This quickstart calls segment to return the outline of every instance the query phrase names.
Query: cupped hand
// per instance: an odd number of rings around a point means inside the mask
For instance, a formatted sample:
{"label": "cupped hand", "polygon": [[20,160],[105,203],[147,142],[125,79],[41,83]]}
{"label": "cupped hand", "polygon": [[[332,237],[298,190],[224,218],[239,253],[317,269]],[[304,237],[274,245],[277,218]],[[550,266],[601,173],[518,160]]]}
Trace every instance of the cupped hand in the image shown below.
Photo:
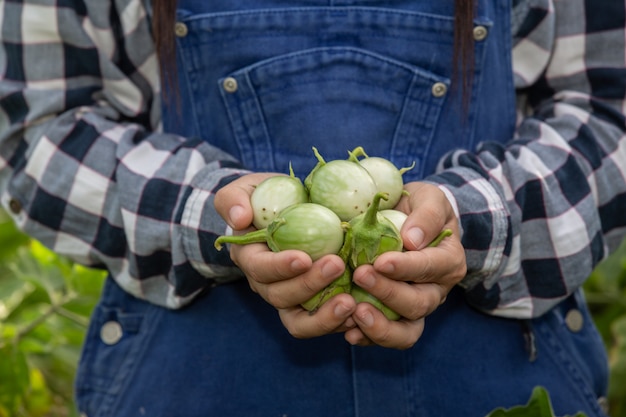
{"label": "cupped hand", "polygon": [[[233,261],[244,273],[252,290],[256,292],[266,301],[277,309],[282,323],[293,336],[299,338],[309,338],[331,333],[344,331],[355,326],[352,316],[357,306],[353,298],[345,293],[332,298],[312,314],[300,306],[341,275],[345,267],[343,261],[337,255],[327,255],[313,262],[307,254],[301,251],[289,250],[276,253],[269,250],[266,244],[230,245],[230,256]],[[277,174],[257,173],[239,178],[219,190],[215,197],[215,208],[235,233],[244,233],[249,231],[253,216],[250,204],[250,196],[256,185],[269,176]]]}
{"label": "cupped hand", "polygon": [[[380,255],[372,265],[362,265],[354,271],[353,281],[403,317],[397,321],[390,321],[374,307],[366,303],[360,303],[352,316],[358,327],[347,331],[345,337],[348,342],[357,345],[369,345],[373,344],[400,349],[405,349],[414,345],[421,336],[424,328],[424,318],[444,302],[449,292],[466,274],[466,266],[464,249],[461,243],[458,221],[451,204],[443,192],[436,186],[425,183],[414,182],[404,185],[410,195],[404,197],[396,208],[407,213],[408,217],[403,226],[401,232],[406,251],[402,252],[388,252]],[[434,247],[427,246],[445,229],[450,229],[453,233]]]}

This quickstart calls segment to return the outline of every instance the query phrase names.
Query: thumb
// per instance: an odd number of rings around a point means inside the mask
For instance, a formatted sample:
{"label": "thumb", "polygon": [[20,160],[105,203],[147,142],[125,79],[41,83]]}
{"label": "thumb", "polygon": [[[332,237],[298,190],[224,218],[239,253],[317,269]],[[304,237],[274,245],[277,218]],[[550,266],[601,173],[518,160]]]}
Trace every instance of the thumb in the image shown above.
{"label": "thumb", "polygon": [[458,234],[458,221],[451,203],[445,193],[438,187],[431,184],[415,182],[404,185],[409,194],[400,203],[399,208],[409,214],[403,225],[401,233],[406,249],[411,250],[419,250],[428,246],[443,230],[447,228]]}
{"label": "thumb", "polygon": [[216,192],[214,202],[214,206],[217,212],[226,222],[229,226],[235,230],[241,230],[249,227],[253,219],[253,213],[250,201],[250,197],[256,186],[262,181],[270,175],[268,174],[255,173],[240,177],[225,185]]}

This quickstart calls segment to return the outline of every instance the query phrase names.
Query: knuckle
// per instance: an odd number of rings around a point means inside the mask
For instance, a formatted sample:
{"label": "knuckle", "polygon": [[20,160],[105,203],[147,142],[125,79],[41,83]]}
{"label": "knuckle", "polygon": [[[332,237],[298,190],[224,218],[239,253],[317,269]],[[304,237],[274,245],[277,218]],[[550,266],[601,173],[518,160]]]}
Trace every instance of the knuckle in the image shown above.
{"label": "knuckle", "polygon": [[371,339],[374,339],[376,343],[382,346],[391,346],[396,345],[393,343],[393,339],[390,327],[386,326],[376,337]]}
{"label": "knuckle", "polygon": [[317,326],[321,332],[321,334],[327,334],[333,332],[336,326],[328,320],[318,320],[316,324],[317,324]]}
{"label": "knuckle", "polygon": [[407,313],[406,317],[411,320],[416,320],[426,316],[430,310],[430,306],[421,298],[416,298],[415,302],[411,305]]}
{"label": "knuckle", "polygon": [[428,281],[432,280],[435,276],[436,266],[432,257],[428,256],[423,257],[422,267],[420,275],[422,281]]}
{"label": "knuckle", "polygon": [[287,329],[291,336],[297,339],[306,339],[307,337],[303,331],[302,333],[302,329],[298,328],[287,328]]}
{"label": "knuckle", "polygon": [[248,278],[247,281],[250,289],[255,293],[259,294],[258,284],[253,280]]}
{"label": "knuckle", "polygon": [[446,213],[441,210],[439,206],[429,206],[425,208],[424,206],[422,215],[428,217],[423,217],[429,219],[432,225],[444,225],[446,221]]}
{"label": "knuckle", "polygon": [[402,350],[407,350],[411,348],[415,345],[416,341],[416,340],[411,339],[407,339],[402,343],[397,346],[397,349]]}
{"label": "knuckle", "polygon": [[397,297],[397,293],[396,289],[394,285],[382,285],[377,289],[376,294],[377,292],[377,297],[381,302],[386,303],[391,300],[395,299]]}
{"label": "knuckle", "polygon": [[271,286],[268,286],[266,290],[265,298],[267,302],[276,308],[280,309],[288,307],[283,298],[281,293]]}
{"label": "knuckle", "polygon": [[301,284],[302,291],[307,293],[308,294],[314,294],[321,290],[318,283],[318,285],[316,285],[316,280],[310,279],[309,280],[306,276],[301,280],[300,284]]}

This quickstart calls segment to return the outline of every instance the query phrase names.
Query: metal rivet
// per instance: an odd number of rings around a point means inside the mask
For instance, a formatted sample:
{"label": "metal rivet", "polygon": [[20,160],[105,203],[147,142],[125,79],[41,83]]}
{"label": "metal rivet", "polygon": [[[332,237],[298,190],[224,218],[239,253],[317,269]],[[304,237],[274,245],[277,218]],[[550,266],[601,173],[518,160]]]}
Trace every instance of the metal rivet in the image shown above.
{"label": "metal rivet", "polygon": [[236,92],[238,88],[238,84],[236,79],[232,77],[228,77],[223,80],[223,87],[226,92],[232,93]]}
{"label": "metal rivet", "polygon": [[101,327],[100,335],[102,342],[108,345],[113,345],[120,341],[123,335],[123,331],[121,326],[119,322],[113,321],[108,321]]}
{"label": "metal rivet", "polygon": [[476,26],[473,30],[473,36],[476,41],[480,41],[484,40],[487,36],[488,35],[488,31],[486,27],[482,26]]}
{"label": "metal rivet", "polygon": [[434,84],[433,85],[431,90],[434,97],[441,97],[445,95],[447,92],[447,85],[441,82],[438,82]]}
{"label": "metal rivet", "polygon": [[582,313],[577,309],[572,309],[567,312],[565,319],[565,322],[569,330],[573,332],[579,332],[583,328],[584,320]]}
{"label": "metal rivet", "polygon": [[181,22],[177,22],[176,21],[174,30],[177,37],[183,37],[187,35],[188,33],[188,29],[186,24]]}
{"label": "metal rivet", "polygon": [[12,213],[16,215],[20,213],[22,209],[22,205],[20,201],[16,199],[11,199],[9,202],[9,208]]}

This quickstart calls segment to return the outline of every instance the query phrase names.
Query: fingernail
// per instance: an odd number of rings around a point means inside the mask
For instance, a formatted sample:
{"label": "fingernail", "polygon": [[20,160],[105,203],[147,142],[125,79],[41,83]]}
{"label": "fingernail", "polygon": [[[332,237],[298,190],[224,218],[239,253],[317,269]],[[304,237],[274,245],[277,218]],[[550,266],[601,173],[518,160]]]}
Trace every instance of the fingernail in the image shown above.
{"label": "fingernail", "polygon": [[341,271],[341,266],[337,264],[334,262],[328,262],[323,266],[321,271],[324,278],[334,278],[338,277]]}
{"label": "fingernail", "polygon": [[345,318],[349,316],[350,312],[350,308],[347,306],[343,304],[339,304],[335,307],[334,312],[335,316],[339,318]]}
{"label": "fingernail", "polygon": [[391,274],[395,271],[395,267],[393,263],[389,262],[387,262],[380,265],[376,265],[376,270],[381,273],[386,274]]}
{"label": "fingernail", "polygon": [[359,285],[364,289],[368,289],[372,288],[375,284],[375,277],[371,274],[367,274],[363,275],[358,281]]}
{"label": "fingernail", "polygon": [[374,323],[374,319],[373,315],[369,312],[365,312],[359,315],[359,320],[367,327],[371,327]]}
{"label": "fingernail", "polygon": [[306,266],[305,265],[301,260],[297,259],[296,259],[292,261],[290,265],[292,272],[297,273],[298,273],[305,270]]}
{"label": "fingernail", "polygon": [[235,224],[238,223],[238,220],[245,215],[245,210],[242,206],[236,205],[229,210],[229,216],[231,224]]}
{"label": "fingernail", "polygon": [[406,234],[407,237],[410,242],[417,248],[421,245],[424,239],[424,234],[422,230],[419,228],[415,227],[410,229],[409,229]]}

